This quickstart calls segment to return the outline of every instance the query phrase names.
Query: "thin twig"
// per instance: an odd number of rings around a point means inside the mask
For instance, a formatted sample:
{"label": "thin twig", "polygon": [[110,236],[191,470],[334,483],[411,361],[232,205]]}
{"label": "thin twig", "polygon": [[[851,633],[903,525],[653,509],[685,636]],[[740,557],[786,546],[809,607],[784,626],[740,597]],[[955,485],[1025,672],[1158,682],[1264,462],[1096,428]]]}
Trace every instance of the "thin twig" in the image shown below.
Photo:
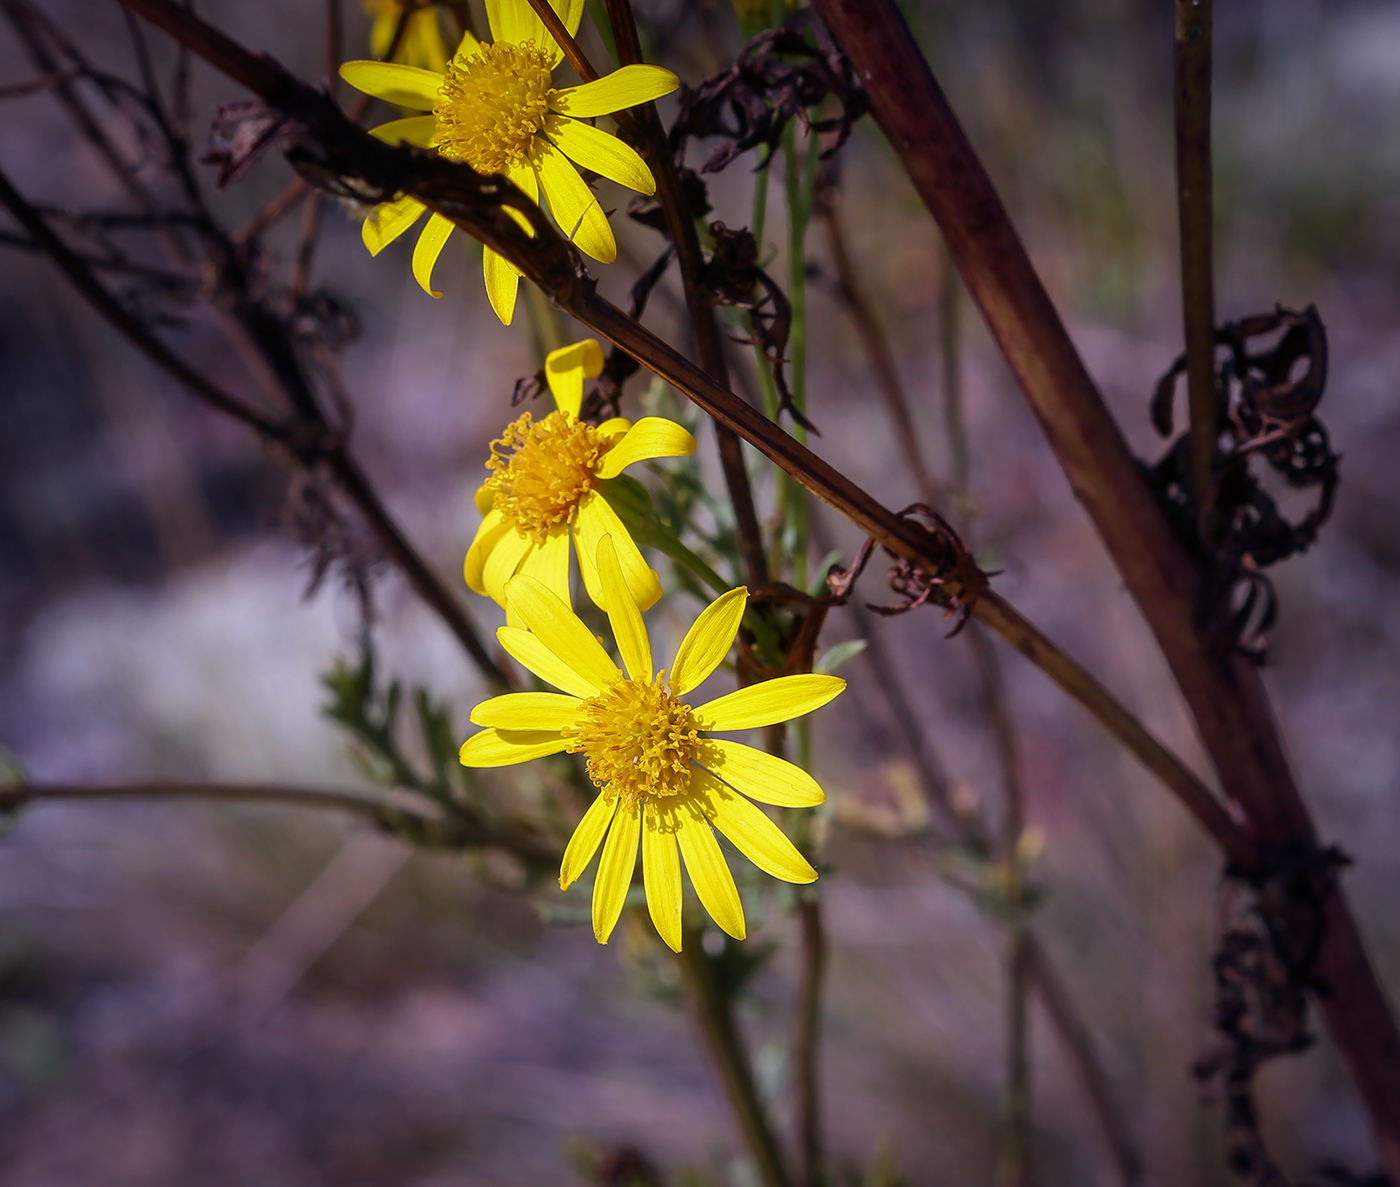
{"label": "thin twig", "polygon": [[1212,0],[1175,0],[1174,104],[1177,183],[1183,311],[1191,445],[1191,469],[1196,506],[1204,516],[1212,500],[1212,463],[1216,450],[1218,429],[1214,377],[1213,208],[1211,142]]}
{"label": "thin twig", "polygon": [[823,1181],[822,1122],[820,1083],[820,1051],[823,987],[827,962],[827,944],[823,922],[821,898],[815,887],[798,889],[797,914],[800,930],[799,958],[801,971],[795,1007],[793,1065],[797,1138],[797,1183],[802,1187],[817,1187]]}
{"label": "thin twig", "polygon": [[703,1037],[720,1076],[726,1095],[733,1107],[747,1146],[754,1157],[760,1181],[767,1187],[793,1187],[758,1093],[746,1049],[739,1035],[730,1000],[720,984],[713,961],[705,952],[702,935],[698,930],[688,929],[677,958],[683,981],[692,1000]]}

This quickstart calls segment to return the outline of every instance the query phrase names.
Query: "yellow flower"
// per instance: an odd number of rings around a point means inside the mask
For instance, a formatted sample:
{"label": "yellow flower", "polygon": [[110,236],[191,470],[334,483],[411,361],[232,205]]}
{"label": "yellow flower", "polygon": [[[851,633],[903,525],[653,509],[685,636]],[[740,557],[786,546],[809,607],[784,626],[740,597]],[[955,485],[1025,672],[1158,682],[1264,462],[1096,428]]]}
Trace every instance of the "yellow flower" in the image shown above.
{"label": "yellow flower", "polygon": [[[659,66],[627,65],[591,83],[555,90],[550,72],[564,57],[527,0],[487,0],[486,8],[494,42],[478,43],[468,32],[445,70],[418,69],[407,65],[362,61],[343,64],[340,75],[354,87],[401,107],[432,112],[384,124],[372,132],[383,140],[433,147],[449,158],[463,160],[480,172],[503,174],[537,202],[542,191],[556,221],[582,251],[606,264],[616,257],[616,243],[605,213],[572,162],[645,194],[654,193],[654,178],[638,154],[617,138],[585,122],[668,94],[680,85],[675,75]],[[363,227],[363,239],[373,255],[403,233],[425,212],[422,204],[407,196],[374,208]],[[488,297],[501,321],[511,323],[520,273],[489,248],[483,255]],[[419,237],[413,258],[414,274],[426,292],[440,296],[431,286],[432,269],[454,224],[433,213]],[[586,0],[550,0],[571,34],[577,31]]]}
{"label": "yellow flower", "polygon": [[596,427],[578,421],[584,380],[600,374],[604,360],[599,342],[589,339],[549,353],[545,372],[557,409],[536,422],[528,411],[510,425],[491,447],[490,475],[476,496],[484,517],[464,563],[466,585],[506,606],[505,585],[519,571],[537,578],[567,604],[570,600],[570,531],[573,537],[585,588],[600,608],[604,603],[595,557],[600,538],[612,534],[630,594],[643,609],[650,608],[662,594],[657,575],[647,564],[627,530],[599,489],[599,483],[618,476],[626,466],[651,458],[693,455],[697,443],[683,426],[662,418],[646,417],[633,424],[625,418],[614,418]]}
{"label": "yellow flower", "polygon": [[[428,4],[410,12],[392,61],[441,73],[445,70],[448,54],[442,36],[436,4]],[[387,56],[405,6],[404,0],[362,0],[363,6],[373,19],[369,37],[371,55],[380,60]]]}
{"label": "yellow flower", "polygon": [[627,592],[612,538],[604,536],[597,557],[608,615],[626,671],[625,677],[584,623],[545,586],[525,574],[509,581],[507,595],[519,626],[505,626],[496,633],[504,649],[528,669],[565,693],[511,693],[478,704],[470,719],[485,728],[461,747],[460,762],[469,767],[504,766],[564,751],[585,753],[589,775],[601,791],[575,830],[563,858],[559,884],[567,890],[603,847],[592,903],[595,937],[605,944],[617,921],[633,876],[640,839],[648,911],[660,935],[674,951],[681,948],[681,857],[701,902],[722,930],[741,940],[746,933],[742,904],[712,826],[762,870],[786,882],[809,883],[818,875],[774,823],[750,799],[781,806],[808,807],[822,803],[825,794],[812,777],[798,767],[741,743],[701,736],[710,731],[736,731],[776,724],[821,708],[846,687],[839,677],[817,674],[782,676],[692,707],[682,699],[714,671],[729,652],[749,596],[743,587],[727,592],[700,614],[680,645],[670,670],[653,674],[651,648],[640,611]]}

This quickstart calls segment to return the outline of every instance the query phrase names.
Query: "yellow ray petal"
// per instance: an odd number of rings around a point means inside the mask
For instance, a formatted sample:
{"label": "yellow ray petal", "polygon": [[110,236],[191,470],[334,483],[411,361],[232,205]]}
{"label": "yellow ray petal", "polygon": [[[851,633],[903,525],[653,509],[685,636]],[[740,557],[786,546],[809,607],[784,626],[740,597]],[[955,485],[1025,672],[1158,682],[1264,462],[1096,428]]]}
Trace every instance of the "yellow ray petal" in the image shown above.
{"label": "yellow ray petal", "polygon": [[620,678],[621,673],[595,637],[566,604],[537,581],[522,574],[508,582],[506,593],[523,625],[539,638],[547,648],[598,691]]}
{"label": "yellow ray petal", "polygon": [[[562,60],[565,55],[527,0],[486,0],[488,19],[495,40],[519,43],[532,40],[549,55],[551,68]],[[581,22],[585,0],[549,0],[552,6],[571,35],[576,34]]]}
{"label": "yellow ray petal", "polygon": [[663,812],[653,807],[644,814],[642,824],[642,847],[644,882],[649,914],[661,938],[675,951],[681,951],[683,889],[673,810]]}
{"label": "yellow ray petal", "polygon": [[386,57],[398,24],[399,14],[391,8],[384,8],[374,17],[369,36],[369,44],[373,58],[382,59]]}
{"label": "yellow ray petal", "polygon": [[484,516],[488,515],[492,510],[494,505],[495,490],[484,483],[476,491],[474,497],[474,503],[478,511]]}
{"label": "yellow ray petal", "polygon": [[493,310],[504,325],[511,325],[520,278],[504,258],[490,248],[483,248],[483,263],[485,283],[489,301]]}
{"label": "yellow ray petal", "polygon": [[421,147],[427,147],[436,129],[437,121],[435,115],[427,114],[392,121],[369,130],[370,134],[390,145],[406,142]]}
{"label": "yellow ray petal", "polygon": [[628,675],[631,679],[649,682],[653,674],[650,643],[642,617],[623,575],[612,536],[604,535],[599,543],[597,562],[606,611]]}
{"label": "yellow ray petal", "polygon": [[599,943],[606,943],[620,915],[636,864],[639,837],[640,807],[636,803],[620,802],[604,845],[592,901],[592,914],[595,936]]}
{"label": "yellow ray petal", "polygon": [[607,219],[595,196],[566,157],[546,142],[535,158],[536,173],[555,220],[563,232],[586,254],[603,263],[611,263],[616,257],[616,242]]}
{"label": "yellow ray petal", "polygon": [[480,49],[480,41],[468,30],[463,32],[462,37],[454,53],[454,57],[465,58],[475,55]]}
{"label": "yellow ray petal", "polygon": [[701,766],[744,795],[761,802],[786,807],[812,807],[825,802],[825,793],[813,777],[796,765],[752,747],[725,739],[707,739],[698,760]]}
{"label": "yellow ray petal", "polygon": [[578,879],[591,861],[613,819],[618,798],[599,794],[575,829],[566,848],[561,864],[560,877],[560,889],[567,890]]}
{"label": "yellow ray petal", "polygon": [[406,63],[442,73],[446,67],[447,55],[435,4],[410,15],[403,39],[400,55]]}
{"label": "yellow ray petal", "polygon": [[[509,165],[505,175],[534,202],[539,204],[539,183],[532,166],[522,162]],[[535,233],[527,217],[513,206],[505,206],[506,212],[532,239]],[[509,265],[518,275],[519,271],[513,265]]]}
{"label": "yellow ray petal", "polygon": [[575,513],[574,536],[581,574],[590,597],[602,609],[606,605],[597,569],[597,549],[603,535],[611,535],[629,590],[640,609],[646,610],[655,604],[662,592],[658,576],[647,564],[621,520],[598,492],[592,490],[581,500]]}
{"label": "yellow ray petal", "polygon": [[510,765],[561,752],[568,748],[572,739],[556,731],[516,731],[487,728],[466,741],[460,749],[459,758],[462,765],[470,767],[496,767]]}
{"label": "yellow ray petal", "polygon": [[817,873],[772,820],[759,808],[707,773],[698,770],[691,784],[692,794],[702,798],[714,826],[742,853],[760,869],[774,877],[789,882],[803,884],[817,880]]}
{"label": "yellow ray petal", "polygon": [[625,436],[632,426],[632,422],[624,417],[613,417],[601,423],[596,430],[600,436],[615,442],[615,439]]}
{"label": "yellow ray petal", "polygon": [[470,721],[477,725],[512,731],[538,731],[561,732],[574,726],[578,718],[582,702],[580,698],[563,694],[540,692],[504,694],[480,703],[471,712]]}
{"label": "yellow ray petal", "polygon": [[694,455],[697,442],[687,430],[675,422],[659,417],[645,417],[635,423],[623,438],[604,456],[597,472],[599,477],[605,479],[616,477],[626,467],[636,462],[656,458]]}
{"label": "yellow ray petal", "polygon": [[701,684],[719,665],[732,647],[746,608],[748,592],[746,587],[739,587],[723,594],[698,616],[679,646],[670,674],[669,682],[672,695],[680,696]]}
{"label": "yellow ray petal", "polygon": [[487,558],[507,532],[515,530],[505,523],[500,512],[489,509],[478,529],[464,561],[464,579],[469,589],[480,595],[486,595],[483,573]]}
{"label": "yellow ray petal", "polygon": [[592,697],[600,691],[599,687],[576,672],[556,656],[534,635],[524,628],[507,626],[497,629],[496,636],[505,651],[535,675],[565,692],[580,697]]}
{"label": "yellow ray petal", "polygon": [[574,419],[578,418],[581,407],[584,380],[597,377],[603,369],[604,359],[602,348],[595,339],[587,339],[551,351],[546,358],[546,377],[557,407]]}
{"label": "yellow ray petal", "polygon": [[694,805],[676,808],[674,815],[678,823],[677,837],[688,873],[702,904],[720,928],[737,940],[747,937],[742,904],[734,880],[708,821]]}
{"label": "yellow ray petal", "polygon": [[571,605],[570,588],[570,564],[569,529],[566,523],[550,528],[543,543],[536,542],[526,555],[520,571],[538,580],[567,605]]}
{"label": "yellow ray petal", "polygon": [[820,674],[800,674],[780,677],[740,689],[694,709],[694,715],[699,729],[724,731],[755,728],[789,720],[813,711],[826,704],[845,688],[846,682],[838,677]]}
{"label": "yellow ray petal", "polygon": [[532,538],[524,535],[512,527],[500,537],[490,551],[483,566],[482,583],[487,595],[500,605],[505,606],[505,584],[515,575],[533,543]]}
{"label": "yellow ray petal", "polygon": [[362,239],[371,255],[376,255],[411,227],[427,208],[414,198],[406,196],[393,201],[381,204],[373,208],[362,225]]}
{"label": "yellow ray petal", "polygon": [[656,65],[634,64],[622,67],[595,81],[555,91],[550,99],[551,110],[577,118],[589,118],[613,113],[669,94],[679,87],[679,79],[671,71]]}
{"label": "yellow ray petal", "polygon": [[444,77],[441,73],[402,64],[360,60],[343,63],[339,72],[342,79],[358,90],[400,107],[429,112],[434,108]]}
{"label": "yellow ray petal", "polygon": [[432,275],[435,265],[448,238],[455,228],[454,224],[442,215],[434,213],[420,234],[413,254],[412,265],[414,275],[425,292],[437,299],[443,294],[432,287]]}
{"label": "yellow ray petal", "polygon": [[655,193],[655,180],[648,166],[637,152],[617,137],[587,124],[567,117],[555,116],[547,124],[545,134],[565,155],[579,165],[645,195]]}

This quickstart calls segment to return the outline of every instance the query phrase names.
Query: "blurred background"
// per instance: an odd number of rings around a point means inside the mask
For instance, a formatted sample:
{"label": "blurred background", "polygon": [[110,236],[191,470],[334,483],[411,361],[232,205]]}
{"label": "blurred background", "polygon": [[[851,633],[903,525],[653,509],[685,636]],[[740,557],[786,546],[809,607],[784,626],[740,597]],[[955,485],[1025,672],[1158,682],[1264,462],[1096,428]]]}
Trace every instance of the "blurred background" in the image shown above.
{"label": "blurred background", "polygon": [[[225,803],[36,805],[0,839],[0,1176],[7,1185],[415,1185],[607,1182],[609,1152],[635,1147],[677,1183],[750,1183],[725,1104],[651,940],[639,931],[596,946],[576,897],[517,894],[511,870],[421,853],[332,813]],[[0,740],[34,783],[232,782],[365,787],[342,731],[324,717],[323,673],[357,654],[359,604],[330,578],[310,597],[287,470],[245,430],[195,403],[94,317],[46,261],[0,245]],[[1321,832],[1356,860],[1346,879],[1382,979],[1400,997],[1400,626],[1400,402],[1400,5],[1369,0],[1244,0],[1216,12],[1217,309],[1222,320],[1315,301],[1331,335],[1331,381],[1320,413],[1344,459],[1337,508],[1317,547],[1273,572],[1282,607],[1266,681]],[[1100,386],[1141,457],[1160,455],[1146,401],[1181,344],[1171,137],[1171,9],[1139,0],[921,0],[904,6]],[[817,719],[817,773],[833,798],[824,886],[832,946],[823,1059],[832,1163],[855,1183],[883,1159],[920,1185],[990,1182],[1005,1058],[999,927],[949,877],[925,831],[913,763],[866,655],[846,664],[851,691]],[[1208,1046],[1219,861],[1164,791],[1035,669],[1003,653],[1009,701],[1021,742],[1029,821],[1043,838],[1036,926],[1091,1032],[1151,1184],[1227,1184],[1218,1107],[1200,1096],[1189,1066]],[[868,120],[840,156],[840,215],[868,294],[891,338],[924,453],[1000,591],[1094,672],[1198,771],[1207,768],[1165,667],[977,317],[963,302],[956,361],[971,446],[968,490],[952,490],[941,326],[949,305],[940,237]],[[328,205],[313,277],[355,312],[363,331],[344,356],[356,454],[414,540],[454,589],[478,518],[471,499],[517,380],[540,365],[527,317],[506,331],[489,312],[472,247],[456,235],[437,269],[438,302],[413,282],[406,243],[370,259],[354,213]],[[847,312],[835,296],[827,241],[809,234],[810,406],[819,453],[893,507],[917,499]],[[968,647],[929,610],[875,622],[959,803],[995,803],[1000,778]],[[1291,1178],[1314,1180],[1328,1161],[1366,1172],[1375,1162],[1365,1119],[1327,1042],[1267,1068],[1260,1084],[1266,1138]],[[119,210],[124,197],[50,93],[6,101],[0,163],[34,203]],[[1035,1180],[1049,1185],[1119,1181],[1072,1067],[1038,1007],[1030,1014]],[[373,580],[379,668],[450,703],[461,734],[482,686],[451,637],[392,571]],[[743,1013],[764,1091],[783,1093],[793,1001],[792,924],[777,898],[749,902],[775,954],[752,983]],[[739,28],[719,0],[645,0],[637,6],[658,57],[692,85],[734,57]],[[205,1],[201,15],[312,80],[322,77],[323,3]],[[47,14],[108,69],[133,69],[119,7],[96,0],[48,0]],[[292,174],[273,153],[211,201],[238,227],[285,187]],[[180,352],[230,385],[250,385],[211,317],[193,316],[173,333]],[[660,241],[618,213],[619,263],[601,271],[603,293],[621,299]],[[749,223],[752,155],[711,181],[717,218]],[[198,144],[216,103],[245,97],[234,85],[196,68],[193,129]],[[24,47],[0,24],[0,85],[35,76]],[[648,322],[678,341],[678,287],[668,275]],[[818,509],[818,528],[849,561],[861,541],[851,526]],[[785,276],[783,206],[776,186],[765,243]],[[347,56],[365,53],[369,15],[347,2]],[[676,594],[657,628],[675,639],[697,604]],[[623,408],[676,405],[638,376]],[[269,234],[278,268],[295,248],[294,215]],[[835,613],[824,643],[857,634],[848,612]],[[878,560],[859,593],[885,602]],[[627,195],[603,182],[604,207],[625,209]],[[473,598],[471,613],[494,628],[496,608]],[[697,429],[712,481],[711,434]]]}

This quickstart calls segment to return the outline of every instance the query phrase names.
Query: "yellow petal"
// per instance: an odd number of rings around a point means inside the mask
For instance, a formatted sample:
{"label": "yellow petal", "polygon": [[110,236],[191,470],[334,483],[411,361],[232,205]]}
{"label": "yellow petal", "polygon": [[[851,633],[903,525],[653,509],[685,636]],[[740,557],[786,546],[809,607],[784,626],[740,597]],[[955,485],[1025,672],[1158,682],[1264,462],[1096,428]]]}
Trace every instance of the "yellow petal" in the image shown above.
{"label": "yellow petal", "polygon": [[604,535],[599,543],[597,562],[606,611],[628,675],[631,679],[649,682],[653,674],[651,652],[648,635],[639,609],[626,584],[611,535]]}
{"label": "yellow petal", "polygon": [[411,197],[406,196],[394,201],[381,204],[373,208],[362,225],[362,239],[372,256],[376,255],[413,225],[426,209],[422,203]]}
{"label": "yellow petal", "polygon": [[671,71],[655,65],[635,64],[625,66],[595,81],[555,91],[550,99],[551,110],[577,118],[587,118],[610,114],[669,94],[679,87],[679,79]]}
{"label": "yellow petal", "polygon": [[578,418],[581,409],[583,385],[585,378],[595,378],[601,373],[604,363],[602,348],[595,339],[587,339],[549,352],[546,361],[546,377],[557,407],[574,419]]}
{"label": "yellow petal", "polygon": [[536,172],[554,218],[560,228],[582,252],[603,263],[611,263],[616,257],[616,242],[607,219],[595,196],[566,157],[546,143],[535,158]]}
{"label": "yellow petal", "polygon": [[572,695],[583,698],[595,695],[601,690],[589,680],[575,672],[552,652],[534,635],[521,627],[507,626],[497,629],[496,636],[506,652],[539,678]]}
{"label": "yellow petal", "polygon": [[742,853],[760,869],[774,877],[789,882],[803,884],[817,880],[817,873],[772,820],[759,808],[716,779],[701,771],[696,773],[691,785],[692,794],[701,797],[714,826]]}
{"label": "yellow petal", "polygon": [[597,471],[598,477],[605,479],[616,477],[626,467],[636,462],[661,457],[689,456],[694,454],[697,442],[687,430],[675,422],[660,417],[645,417],[634,424],[624,437],[614,445],[604,457]]}
{"label": "yellow petal", "polygon": [[456,226],[450,220],[434,212],[419,236],[412,259],[413,272],[421,287],[434,298],[441,298],[442,292],[432,288],[432,273],[443,247]]}
{"label": "yellow petal", "polygon": [[504,325],[508,325],[512,322],[520,278],[504,258],[490,248],[483,248],[483,262],[485,283],[489,301],[493,310]]}
{"label": "yellow petal", "polygon": [[658,932],[670,948],[679,953],[682,943],[682,914],[683,892],[679,855],[676,838],[675,811],[662,811],[654,806],[644,814],[642,824],[642,847],[644,882],[649,913]]}
{"label": "yellow petal", "polygon": [[595,693],[621,677],[621,673],[595,637],[565,603],[536,580],[521,574],[507,583],[506,593],[523,625],[539,638],[544,645],[581,677],[592,684]]}
{"label": "yellow petal", "polygon": [[480,51],[481,44],[470,30],[465,30],[453,56],[464,59],[471,57]]}
{"label": "yellow petal", "polygon": [[739,587],[723,594],[698,616],[682,641],[671,669],[669,683],[673,695],[680,696],[701,684],[719,665],[732,647],[746,608],[748,592],[746,587]]}
{"label": "yellow petal", "polygon": [[598,492],[590,491],[580,502],[575,516],[574,535],[581,574],[590,597],[600,608],[606,608],[606,604],[597,569],[597,549],[603,535],[611,535],[629,590],[640,609],[646,610],[655,604],[662,592],[658,576],[647,564],[621,520]]}
{"label": "yellow petal", "polygon": [[591,861],[613,818],[618,798],[599,794],[575,829],[567,846],[561,863],[560,880],[561,889],[566,890],[578,879]]}
{"label": "yellow petal", "polygon": [[479,527],[464,561],[464,579],[469,589],[480,595],[487,594],[483,578],[484,567],[490,554],[507,532],[513,531],[512,527],[504,522],[500,512],[491,510],[486,513],[482,523]]}
{"label": "yellow petal", "polygon": [[477,509],[483,516],[488,515],[493,509],[495,494],[495,489],[483,483],[474,494],[474,502]]}
{"label": "yellow petal", "polygon": [[436,5],[411,13],[405,32],[399,57],[409,65],[419,66],[442,73],[445,69],[447,54],[438,20]]}
{"label": "yellow petal", "polygon": [[392,121],[369,130],[370,134],[391,145],[405,142],[421,147],[427,147],[436,129],[437,121],[435,115],[427,114]]}
{"label": "yellow petal", "polygon": [[459,758],[462,765],[470,767],[496,767],[510,765],[561,752],[567,749],[572,739],[556,731],[518,731],[487,728],[466,741],[460,749]]}
{"label": "yellow petal", "polygon": [[599,943],[606,943],[619,918],[636,865],[639,836],[640,808],[636,802],[621,802],[618,807],[604,845],[592,901],[592,916],[595,936]]}
{"label": "yellow petal", "polygon": [[674,815],[678,823],[677,837],[688,873],[702,904],[720,928],[736,939],[742,940],[747,936],[742,905],[734,880],[708,821],[693,804],[675,809]]}
{"label": "yellow petal", "polygon": [[[509,165],[505,175],[534,202],[539,204],[539,184],[533,168],[527,163],[522,162]],[[535,232],[528,218],[513,206],[505,206],[506,213],[533,239]],[[508,265],[519,274],[519,270],[507,261]]]}
{"label": "yellow petal", "polygon": [[812,807],[825,802],[825,793],[813,777],[796,765],[752,747],[726,739],[706,739],[699,759],[700,765],[737,791],[760,802],[786,807]]}
{"label": "yellow petal", "polygon": [[654,194],[656,186],[651,171],[639,154],[619,138],[585,123],[567,117],[555,116],[548,123],[545,134],[565,155],[579,165],[645,195]]}
{"label": "yellow petal", "polygon": [[577,722],[582,702],[578,697],[546,692],[506,693],[480,703],[471,711],[470,722],[480,726],[493,727],[499,730],[560,732],[573,727]]}
{"label": "yellow petal", "polygon": [[387,8],[380,11],[373,21],[370,32],[369,41],[372,56],[378,60],[386,56],[391,45],[397,26],[399,13]]}
{"label": "yellow petal", "polygon": [[496,542],[486,559],[482,574],[482,584],[487,595],[500,605],[505,606],[505,585],[518,571],[533,542],[531,538],[523,535],[512,526]]}
{"label": "yellow petal", "polygon": [[625,436],[632,426],[632,422],[624,417],[614,417],[605,421],[596,428],[599,435],[607,439],[611,440]]}
{"label": "yellow petal", "polygon": [[[549,55],[551,68],[564,58],[563,52],[527,0],[486,0],[488,22],[495,40],[519,43],[532,40]],[[582,18],[585,0],[549,0],[552,6],[571,35],[576,34]]]}
{"label": "yellow petal", "polygon": [[360,60],[343,63],[339,72],[342,79],[358,90],[400,107],[425,111],[432,111],[445,77],[441,73],[402,64]]}
{"label": "yellow petal", "polygon": [[826,704],[845,688],[846,682],[838,677],[820,674],[800,674],[779,677],[730,693],[693,710],[699,729],[724,731],[755,728],[789,720],[813,711]]}
{"label": "yellow petal", "polygon": [[520,571],[538,580],[567,605],[571,604],[570,589],[570,566],[569,529],[566,523],[550,528],[543,543],[536,542],[526,555]]}

